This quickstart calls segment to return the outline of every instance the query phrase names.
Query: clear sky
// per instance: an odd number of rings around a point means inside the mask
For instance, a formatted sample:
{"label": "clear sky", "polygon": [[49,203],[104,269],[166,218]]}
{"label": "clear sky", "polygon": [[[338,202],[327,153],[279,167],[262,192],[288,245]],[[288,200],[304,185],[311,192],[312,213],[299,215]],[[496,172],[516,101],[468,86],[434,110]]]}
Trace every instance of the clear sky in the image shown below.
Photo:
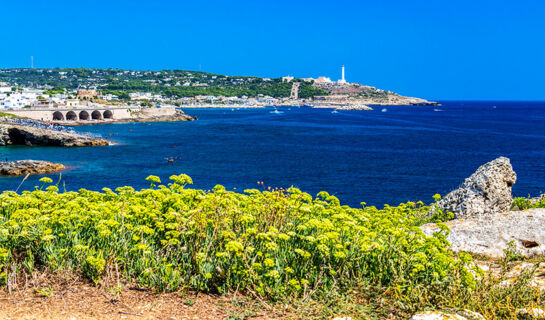
{"label": "clear sky", "polygon": [[317,77],[323,75],[335,80],[340,77],[340,65],[346,65],[346,80],[371,85],[409,95],[433,99],[452,99],[545,100],[545,1],[539,0],[462,0],[450,1],[442,0],[380,1],[314,0],[182,1],[152,0],[40,1],[1,1],[0,68],[30,66],[30,56],[34,56],[34,67],[85,67],[157,70],[166,69],[186,69],[233,75]]}

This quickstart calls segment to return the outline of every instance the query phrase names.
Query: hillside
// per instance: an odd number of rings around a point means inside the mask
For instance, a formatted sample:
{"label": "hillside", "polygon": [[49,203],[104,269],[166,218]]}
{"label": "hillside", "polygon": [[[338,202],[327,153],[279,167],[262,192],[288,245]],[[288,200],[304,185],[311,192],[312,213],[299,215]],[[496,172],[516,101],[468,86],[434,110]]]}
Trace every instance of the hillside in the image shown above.
{"label": "hillside", "polygon": [[[150,92],[174,99],[185,97],[205,96],[248,97],[268,96],[276,98],[286,98],[290,96],[292,82],[285,82],[280,78],[267,78],[244,76],[231,76],[195,71],[173,70],[147,71],[112,69],[61,68],[43,69],[15,68],[11,69],[0,69],[0,81],[6,85],[22,87],[53,89],[63,88],[71,90],[78,89],[95,88],[107,93],[114,93],[121,97],[128,97],[125,92]],[[351,84],[339,84],[334,82],[324,83],[294,79],[293,82],[300,82],[299,93],[299,99],[313,99],[324,100],[329,103],[338,101],[351,103],[380,104],[431,104],[426,100],[401,96],[393,92],[355,83]]]}
{"label": "hillside", "polygon": [[[228,96],[250,96],[254,97],[260,95],[275,97],[289,97],[292,84],[283,82],[280,78],[267,78],[240,76],[230,76],[194,71],[173,70],[149,71],[110,69],[63,68],[45,69],[36,69],[20,68],[18,69],[0,69],[0,81],[13,86],[27,87],[76,89],[81,88],[96,88],[102,91],[113,91],[134,92],[138,91],[158,93],[172,98],[187,97],[193,97],[199,95]],[[310,98],[317,95],[328,95],[327,91],[312,86],[310,82],[301,83],[299,98]]]}

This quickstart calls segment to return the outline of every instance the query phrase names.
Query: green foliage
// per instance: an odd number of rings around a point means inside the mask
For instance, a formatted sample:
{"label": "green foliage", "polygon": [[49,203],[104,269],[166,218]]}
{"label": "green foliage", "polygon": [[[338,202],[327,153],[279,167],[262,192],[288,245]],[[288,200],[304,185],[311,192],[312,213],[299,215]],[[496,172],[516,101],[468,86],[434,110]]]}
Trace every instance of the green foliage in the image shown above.
{"label": "green foliage", "polygon": [[545,208],[545,198],[543,195],[537,198],[532,198],[529,196],[528,198],[520,197],[514,198],[512,207],[513,209],[524,210],[531,208]]}
{"label": "green foliage", "polygon": [[[177,86],[179,87],[153,85],[147,82],[138,80],[119,82],[112,82],[105,86],[105,90],[134,92],[138,91],[159,93],[172,98],[203,96],[236,96],[240,97],[244,96],[255,97],[259,95],[265,95],[275,97],[288,97],[291,91],[292,83],[283,83],[278,78],[273,81],[267,82],[260,81],[255,83],[235,84],[228,84],[204,86]],[[319,95],[329,95],[326,91],[313,87],[310,83],[304,82],[300,85],[299,98],[307,98]]]}
{"label": "green foliage", "polygon": [[82,271],[88,278],[96,283],[98,283],[100,280],[105,267],[105,261],[102,255],[88,255],[85,259],[82,267],[83,267]]}
{"label": "green foliage", "polygon": [[105,89],[101,89],[101,91],[104,95],[109,94],[115,95],[116,96],[121,100],[126,100],[130,99],[130,95],[126,92],[122,91],[118,91]]}
{"label": "green foliage", "polygon": [[506,267],[508,263],[513,261],[520,260],[524,257],[517,249],[514,240],[512,240],[507,243],[507,247],[504,251],[504,255],[502,259],[502,264],[505,268]]}
{"label": "green foliage", "polygon": [[[282,82],[280,78],[270,79],[265,79],[257,77],[233,76],[228,76],[196,71],[170,70],[154,71],[134,71],[114,69],[88,69],[84,68],[44,69],[0,69],[0,81],[5,82],[21,84],[25,86],[50,86],[54,87],[44,93],[51,95],[65,92],[65,89],[74,90],[82,86],[89,87],[97,87],[105,94],[113,94],[122,100],[129,100],[128,92],[142,91],[160,94],[173,98],[188,97],[194,97],[198,95],[223,96],[243,96],[256,97],[260,95],[266,95],[274,97],[286,97],[290,95],[292,83]],[[318,95],[328,95],[327,91],[314,87],[311,83],[302,81],[299,90],[299,97],[308,98]]]}
{"label": "green foliage", "polygon": [[[353,208],[341,205],[337,198],[323,191],[316,198],[295,188],[271,191],[246,190],[244,194],[228,191],[222,186],[217,186],[210,192],[184,188],[193,181],[184,174],[170,177],[172,183],[154,188],[161,180],[152,175],[146,179],[153,184],[152,188],[137,191],[130,187],[117,188],[115,192],[105,187],[101,193],[82,189],[77,192],[57,193],[57,189],[26,191],[21,194],[5,191],[0,196],[0,252],[7,252],[2,264],[35,265],[32,261],[39,261],[38,269],[79,271],[97,284],[106,271],[118,266],[125,279],[161,291],[169,291],[187,287],[197,290],[223,292],[239,290],[274,299],[297,297],[353,288],[364,282],[393,288],[399,294],[406,294],[415,286],[434,291],[454,285],[469,289],[476,285],[469,267],[470,259],[466,256],[458,256],[447,249],[446,230],[431,237],[425,236],[418,226],[431,221],[439,221],[438,209],[418,203],[408,203],[381,209],[373,207]],[[50,183],[50,179],[42,179],[43,184]]]}
{"label": "green foliage", "polygon": [[45,287],[41,289],[39,289],[35,288],[34,290],[37,295],[44,297],[49,297],[53,296],[54,292],[53,291],[50,287]]}
{"label": "green foliage", "polygon": [[13,114],[4,112],[0,112],[0,117],[5,117],[13,119],[19,118],[19,117]]}
{"label": "green foliage", "polygon": [[44,91],[44,94],[51,96],[52,96],[56,94],[63,94],[65,93],[65,89],[61,87],[54,87],[54,88]]}

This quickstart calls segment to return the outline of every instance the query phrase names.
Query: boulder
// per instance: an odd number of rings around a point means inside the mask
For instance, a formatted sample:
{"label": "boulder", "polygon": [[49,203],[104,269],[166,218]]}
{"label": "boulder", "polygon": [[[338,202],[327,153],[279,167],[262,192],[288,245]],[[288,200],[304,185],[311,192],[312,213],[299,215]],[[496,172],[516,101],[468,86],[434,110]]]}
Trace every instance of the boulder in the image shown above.
{"label": "boulder", "polygon": [[481,166],[457,189],[449,193],[442,199],[437,202],[438,207],[445,209],[454,213],[456,218],[463,218],[480,216],[495,213],[509,211],[513,201],[511,191],[512,187],[516,181],[516,173],[514,172],[509,159],[505,157],[500,157]]}

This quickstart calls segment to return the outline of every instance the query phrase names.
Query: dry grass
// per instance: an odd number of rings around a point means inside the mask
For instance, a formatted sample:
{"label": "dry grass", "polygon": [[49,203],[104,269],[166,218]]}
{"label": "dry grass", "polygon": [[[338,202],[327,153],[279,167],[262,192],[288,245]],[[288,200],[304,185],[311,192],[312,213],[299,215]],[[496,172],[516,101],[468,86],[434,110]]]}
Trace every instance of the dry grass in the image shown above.
{"label": "dry grass", "polygon": [[121,289],[115,288],[116,281],[102,281],[98,286],[83,279],[80,275],[72,274],[65,272],[54,274],[47,272],[41,272],[33,275],[17,279],[18,285],[10,294],[7,290],[0,291],[0,319],[57,319],[61,320],[84,319],[169,319],[227,319],[231,320],[254,319],[295,319],[301,317],[292,311],[282,310],[282,306],[271,306],[261,299],[253,299],[236,293],[232,294],[217,295],[188,291],[184,292],[156,293],[151,290],[141,289],[132,284],[121,284]]}

